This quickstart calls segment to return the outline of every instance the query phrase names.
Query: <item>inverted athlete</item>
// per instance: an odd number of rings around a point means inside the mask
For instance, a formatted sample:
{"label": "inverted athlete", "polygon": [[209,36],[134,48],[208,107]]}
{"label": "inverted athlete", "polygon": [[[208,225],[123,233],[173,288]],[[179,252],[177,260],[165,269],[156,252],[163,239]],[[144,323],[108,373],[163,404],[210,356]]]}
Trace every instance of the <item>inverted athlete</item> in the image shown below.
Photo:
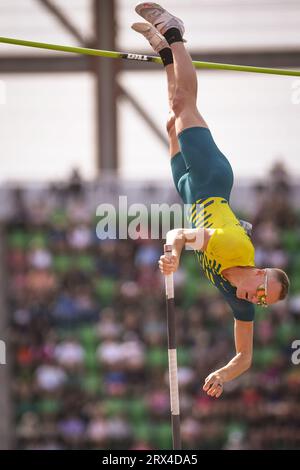
{"label": "inverted athlete", "polygon": [[289,289],[289,279],[284,271],[274,268],[256,269],[254,259],[255,249],[245,229],[228,204],[233,183],[233,173],[230,163],[216,145],[207,124],[197,109],[197,77],[191,58],[184,45],[184,23],[156,3],[142,3],[136,6],[136,12],[145,19],[148,23],[133,23],[132,28],[143,35],[162,59],[167,75],[170,112],[167,127],[169,138],[172,174],[176,188],[184,203],[190,205],[190,221],[193,228],[172,230],[167,233],[166,242],[174,247],[170,260],[163,254],[159,261],[159,267],[162,273],[167,275],[177,271],[182,250],[187,245],[195,250],[205,274],[212,284],[217,287],[232,309],[234,317],[234,331],[236,355],[228,364],[210,374],[205,380],[203,388],[208,395],[219,398],[223,391],[223,384],[236,378],[250,367],[252,361],[254,305],[268,306],[286,297]]}

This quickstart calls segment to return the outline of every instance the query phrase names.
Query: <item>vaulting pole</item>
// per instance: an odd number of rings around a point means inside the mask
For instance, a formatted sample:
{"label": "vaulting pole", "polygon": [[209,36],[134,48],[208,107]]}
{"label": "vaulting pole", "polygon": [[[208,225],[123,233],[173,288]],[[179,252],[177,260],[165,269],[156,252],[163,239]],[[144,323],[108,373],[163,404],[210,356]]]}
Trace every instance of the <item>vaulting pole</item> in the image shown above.
{"label": "vaulting pole", "polygon": [[[169,380],[170,393],[171,415],[173,450],[181,450],[180,418],[179,397],[178,378],[177,357],[176,334],[176,320],[174,300],[174,286],[173,273],[169,275],[165,275],[166,303],[167,317],[168,345]],[[168,257],[172,257],[172,245],[164,245],[164,254]]]}

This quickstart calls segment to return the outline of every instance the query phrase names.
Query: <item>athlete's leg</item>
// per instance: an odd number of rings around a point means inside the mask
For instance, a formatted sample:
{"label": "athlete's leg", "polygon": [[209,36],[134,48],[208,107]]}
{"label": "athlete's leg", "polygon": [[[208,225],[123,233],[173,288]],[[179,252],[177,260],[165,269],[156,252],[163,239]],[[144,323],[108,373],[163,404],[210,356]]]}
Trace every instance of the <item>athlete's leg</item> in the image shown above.
{"label": "athlete's leg", "polygon": [[169,138],[169,149],[171,160],[171,166],[172,174],[175,186],[185,203],[186,201],[186,195],[184,189],[186,185],[185,180],[188,175],[186,164],[181,153],[177,137],[175,123],[175,116],[172,108],[176,87],[175,77],[172,52],[165,38],[157,31],[155,27],[148,23],[134,23],[131,28],[141,34],[148,40],[154,51],[158,53],[161,57],[166,70],[168,87],[169,109],[169,117],[167,123],[167,130]]}
{"label": "athlete's leg", "polygon": [[205,121],[197,109],[197,75],[190,56],[185,47],[183,42],[175,42],[170,45],[173,54],[175,79],[176,83],[176,88],[172,104],[172,108],[176,118],[176,129],[177,135],[185,129],[192,127],[208,127]]}
{"label": "athlete's leg", "polygon": [[[161,55],[166,70],[167,76],[169,105],[169,115],[167,123],[167,130],[169,138],[169,150],[171,158],[181,152],[180,151],[179,144],[177,139],[175,127],[175,116],[172,109],[172,105],[174,98],[176,86],[174,69],[172,52],[165,38],[157,31],[155,27],[148,23],[133,23],[132,29],[141,34],[146,38],[155,52]],[[186,172],[185,165],[184,167]]]}
{"label": "athlete's leg", "polygon": [[205,121],[197,109],[196,100],[197,102],[197,79],[196,72],[191,59],[183,44],[184,25],[181,20],[168,12],[161,6],[155,3],[148,2],[137,5],[136,12],[140,15],[155,27],[156,27],[160,34],[164,36],[172,50],[174,62],[174,67],[176,87],[173,99],[172,108],[176,118],[176,130],[178,135],[183,130],[190,127],[208,127]]}
{"label": "athlete's leg", "polygon": [[170,44],[173,56],[176,87],[172,108],[176,118],[176,131],[178,138],[181,151],[187,167],[189,171],[191,186],[194,195],[199,194],[222,194],[229,200],[231,190],[233,182],[233,174],[231,166],[229,162],[216,145],[206,123],[198,111],[196,103],[197,85],[197,76],[191,58],[182,41],[178,40]]}
{"label": "athlete's leg", "polygon": [[168,87],[169,109],[169,117],[167,123],[167,129],[169,140],[169,149],[171,160],[171,167],[173,179],[175,185],[177,190],[181,196],[184,202],[186,202],[186,192],[183,187],[186,186],[186,181],[188,173],[187,168],[180,149],[179,142],[177,136],[175,123],[176,119],[172,107],[176,86],[174,68],[173,64],[169,64],[165,66],[167,78]]}
{"label": "athlete's leg", "polygon": [[[173,125],[174,119],[170,120],[168,127],[170,138],[170,150],[172,155],[171,164],[174,181],[179,193],[185,202],[192,203],[199,199],[215,196],[229,198],[233,180],[233,175],[231,167],[227,159],[220,151],[216,145],[205,121],[200,114],[197,108],[197,75],[190,56],[183,43],[184,26],[182,21],[171,14],[158,4],[149,2],[137,5],[136,12],[149,22],[160,34],[160,40],[165,39],[166,58],[162,55],[163,51],[157,50],[160,54],[167,71],[170,104],[175,117],[175,126],[180,152],[176,153],[178,149]],[[173,67],[167,66],[174,63]]]}
{"label": "athlete's leg", "polygon": [[[149,42],[152,47],[161,57],[166,70],[168,89],[169,105],[170,109],[169,118],[167,124],[167,129],[169,137],[169,144],[171,160],[171,166],[173,178],[176,187],[184,202],[188,202],[193,198],[190,183],[191,179],[189,174],[190,170],[194,165],[191,165],[190,159],[185,158],[181,151],[182,143],[180,146],[176,131],[176,117],[173,110],[177,90],[176,76],[174,69],[172,52],[165,38],[157,31],[155,27],[147,23],[134,23],[131,28],[143,35]],[[195,103],[197,96],[197,81],[196,86],[190,91]],[[206,173],[202,171],[202,177]]]}
{"label": "athlete's leg", "polygon": [[167,130],[169,138],[169,152],[172,159],[176,154],[180,153],[179,143],[177,137],[175,124],[176,118],[172,108],[173,104],[176,86],[174,68],[174,64],[170,64],[165,67],[167,78],[168,89],[169,109],[169,115],[167,123]]}

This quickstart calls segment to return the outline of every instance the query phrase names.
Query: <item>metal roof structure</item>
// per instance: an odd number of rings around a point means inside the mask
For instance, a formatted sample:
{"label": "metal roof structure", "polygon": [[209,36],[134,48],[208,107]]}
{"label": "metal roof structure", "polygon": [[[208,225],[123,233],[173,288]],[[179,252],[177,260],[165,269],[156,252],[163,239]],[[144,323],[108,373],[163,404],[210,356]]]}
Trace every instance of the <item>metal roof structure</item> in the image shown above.
{"label": "metal roof structure", "polygon": [[[193,57],[202,61],[232,63],[272,67],[300,67],[300,2],[292,0],[165,0],[163,5],[186,18],[187,37]],[[131,22],[137,19],[134,9],[135,2],[128,0],[40,0],[2,0],[0,4],[0,21],[1,35],[31,40],[77,45],[107,50],[125,50],[142,53],[137,37],[130,29]],[[0,73],[65,73],[88,72],[96,79],[97,135],[97,165],[99,170],[112,171],[118,169],[117,128],[117,100],[122,97],[126,99],[162,142],[166,144],[166,138],[142,104],[136,100],[135,96],[121,85],[118,77],[122,71],[135,70],[159,71],[157,65],[129,62],[118,62],[107,59],[67,55],[25,48],[17,48],[2,44],[0,48]]]}

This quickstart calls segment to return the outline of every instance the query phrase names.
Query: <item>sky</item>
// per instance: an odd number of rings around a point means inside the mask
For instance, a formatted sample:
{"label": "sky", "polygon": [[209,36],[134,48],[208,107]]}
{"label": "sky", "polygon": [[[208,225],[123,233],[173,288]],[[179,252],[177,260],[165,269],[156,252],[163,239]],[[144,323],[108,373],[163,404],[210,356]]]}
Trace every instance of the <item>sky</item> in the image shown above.
{"label": "sky", "polygon": [[[94,82],[89,73],[50,75],[0,75],[0,158],[1,163],[0,182],[58,180],[68,176],[72,167],[78,167],[85,178],[91,179],[95,176],[96,158],[96,144]],[[198,71],[199,88],[198,107],[209,125],[217,144],[231,162],[237,179],[251,179],[264,178],[275,161],[283,161],[294,177],[300,179],[300,105],[299,101],[300,79],[254,74],[217,71]],[[300,49],[300,2],[292,0],[165,0],[164,5],[185,20],[189,51],[244,50],[265,48],[269,50],[283,48],[290,50]],[[122,100],[119,104],[119,121],[120,175],[127,179],[164,179],[171,178],[167,150],[157,139],[128,103]],[[3,36],[66,44],[77,45],[76,40],[63,30],[36,0],[0,0],[0,28]],[[156,72],[123,72],[118,79],[150,114],[160,128],[164,131],[167,115],[166,82],[163,70]],[[147,45],[143,38],[136,35],[130,28],[132,22],[138,20],[133,8],[136,2],[121,0],[117,3],[117,50],[147,51]],[[90,0],[72,0],[72,10],[68,0],[55,0],[56,4],[65,10],[87,38],[91,29]],[[0,55],[41,53],[36,50],[0,45]]]}

